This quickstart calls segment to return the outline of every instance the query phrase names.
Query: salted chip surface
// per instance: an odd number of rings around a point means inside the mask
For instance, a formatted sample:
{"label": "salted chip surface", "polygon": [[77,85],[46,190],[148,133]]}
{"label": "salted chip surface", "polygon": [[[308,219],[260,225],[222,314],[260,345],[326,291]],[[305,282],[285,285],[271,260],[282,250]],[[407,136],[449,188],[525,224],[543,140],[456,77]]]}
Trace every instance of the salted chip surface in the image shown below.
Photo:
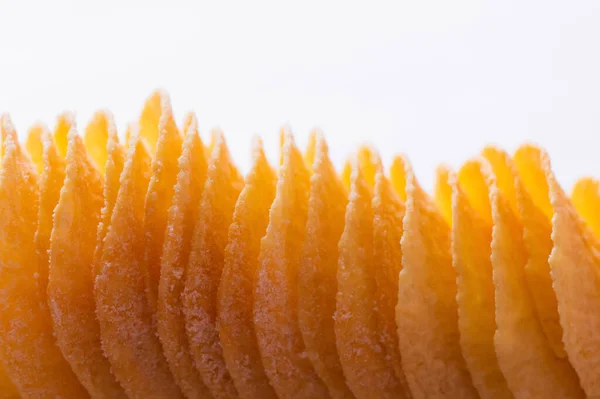
{"label": "salted chip surface", "polygon": [[422,190],[415,177],[408,159],[403,157],[405,171],[406,187],[405,215],[403,221],[404,232],[401,240],[402,260],[403,268],[399,275],[398,302],[396,309],[396,318],[403,369],[414,398],[445,398],[450,397],[473,398],[478,397],[462,355],[459,342],[456,273],[452,265],[450,228],[435,206],[433,200]]}
{"label": "salted chip surface", "polygon": [[109,111],[101,110],[94,113],[84,132],[83,140],[88,154],[90,158],[98,170],[104,175],[108,156],[108,141],[110,136],[117,137],[117,131],[113,116]]}
{"label": "salted chip surface", "polygon": [[182,295],[185,285],[185,279],[194,228],[198,215],[200,201],[206,177],[207,165],[203,144],[199,136],[195,114],[189,114],[186,118],[186,135],[183,143],[181,155],[178,160],[178,170],[173,199],[169,212],[161,263],[160,278],[158,289],[157,328],[163,351],[175,380],[187,398],[211,398],[210,394],[194,364],[189,348],[183,311]]}
{"label": "salted chip surface", "polygon": [[64,159],[66,156],[68,144],[68,135],[70,131],[75,125],[75,119],[74,115],[70,112],[64,112],[57,117],[57,119],[53,134],[54,139],[59,155]]}
{"label": "salted chip surface", "polygon": [[[450,174],[455,174],[448,165],[440,165],[436,170],[436,178],[434,186],[434,192],[433,199],[440,213],[448,225],[452,227],[452,202],[453,188],[449,181]],[[455,175],[452,179],[456,179]]]}
{"label": "salted chip surface", "polygon": [[[344,223],[347,194],[329,158],[327,144],[320,133],[316,139],[313,159],[308,206],[308,213],[305,234],[305,240],[298,272],[298,322],[308,357],[318,375],[327,387],[332,398],[354,398],[345,381],[342,368],[337,351],[333,317],[336,305],[337,281],[338,243],[344,228]],[[307,162],[311,158],[307,156]]]}
{"label": "salted chip surface", "polygon": [[0,357],[7,373],[24,397],[49,398],[85,398],[90,397],[72,371],[55,343],[50,315],[46,307],[41,304],[46,301],[41,295],[36,276],[38,265],[35,252],[34,237],[37,225],[39,195],[36,175],[34,167],[19,145],[16,134],[9,117],[3,116],[1,128],[4,138],[4,153],[0,174],[0,238],[0,250]]}
{"label": "salted chip surface", "polygon": [[158,397],[181,398],[182,396],[170,372],[153,325],[152,314],[147,299],[145,287],[143,259],[144,249],[143,227],[144,201],[151,173],[150,166],[150,157],[137,131],[133,131],[130,146],[121,176],[121,183],[111,219],[111,224],[105,238],[100,270],[95,282],[95,295],[103,348],[112,366],[112,371],[129,397],[136,398]]}
{"label": "salted chip surface", "polygon": [[546,153],[541,153],[542,165],[547,179],[551,203],[554,214],[552,220],[552,240],[554,245],[550,257],[549,262],[558,303],[558,309],[563,330],[563,342],[570,361],[577,373],[587,397],[600,397],[600,344],[597,333],[600,326],[600,256],[598,239],[585,225],[557,181],[550,167],[550,162]]}
{"label": "salted chip surface", "polygon": [[226,367],[216,325],[217,309],[217,295],[223,267],[228,230],[231,223],[236,202],[243,185],[243,180],[232,161],[222,133],[217,131],[217,137],[208,166],[207,176],[202,195],[197,223],[194,229],[183,296],[185,323],[192,356],[204,382],[215,398],[232,398],[238,396],[232,380]]}
{"label": "salted chip surface", "polygon": [[158,286],[160,277],[161,261],[164,240],[168,219],[168,215],[174,193],[174,188],[179,170],[178,159],[181,153],[182,139],[174,120],[168,98],[162,100],[162,110],[158,124],[158,135],[155,153],[152,162],[152,174],[145,199],[144,232],[145,247],[144,252],[144,263],[147,269],[146,278],[146,287],[149,303],[154,314],[157,309]]}
{"label": "salted chip surface", "polygon": [[370,145],[364,144],[360,146],[355,154],[345,162],[341,175],[342,181],[348,192],[350,190],[351,182],[351,176],[353,168],[352,164],[354,159],[358,160],[364,179],[368,186],[372,189],[375,183],[375,175],[379,169],[381,162],[378,152]]}
{"label": "salted chip surface", "polygon": [[283,162],[280,168],[274,201],[269,212],[269,222],[266,233],[261,242],[258,271],[254,294],[254,304],[253,315],[257,339],[265,371],[279,398],[301,398],[328,397],[327,388],[319,378],[306,354],[301,332],[298,325],[298,270],[303,246],[308,210],[310,175],[289,131],[286,131],[283,149]]}
{"label": "salted chip surface", "polygon": [[159,136],[161,132],[161,127],[165,127],[165,125],[159,126],[164,114],[172,115],[170,98],[167,92],[159,89],[154,91],[146,100],[139,118],[140,136],[147,146],[151,154],[155,153]]}
{"label": "salted chip surface", "polygon": [[600,182],[598,179],[590,177],[585,177],[577,181],[572,189],[571,198],[572,203],[579,215],[596,236],[600,238],[600,216],[598,212],[600,205]]}
{"label": "salted chip surface", "polygon": [[537,313],[545,333],[557,356],[567,358],[562,341],[563,333],[559,318],[556,295],[553,289],[548,259],[553,246],[551,235],[552,230],[551,221],[553,213],[549,196],[548,186],[542,166],[540,149],[532,145],[527,144],[520,147],[515,153],[513,158],[521,183],[517,187],[517,197],[520,214],[524,227],[524,237],[528,255],[528,259],[525,269],[525,274],[536,308]]}
{"label": "salted chip surface", "polygon": [[269,220],[269,211],[275,195],[276,174],[267,160],[260,140],[255,140],[253,151],[253,164],[245,179],[245,185],[237,201],[228,235],[228,242],[225,253],[223,270],[218,292],[217,315],[217,324],[225,362],[240,397],[246,399],[278,398],[270,385],[263,366],[256,338],[253,319],[253,292],[261,240],[265,233]]}
{"label": "salted chip surface", "polygon": [[103,202],[103,178],[88,157],[82,140],[74,129],[70,131],[66,162],[66,176],[54,214],[54,223],[51,236],[48,293],[48,301],[53,321],[54,332],[59,347],[75,373],[93,398],[126,398],[125,393],[110,371],[110,364],[102,352],[100,334],[100,327],[96,318],[93,288],[93,260],[96,243],[97,227]]}
{"label": "salted chip surface", "polygon": [[336,300],[335,327],[336,341],[341,363],[349,386],[357,398],[367,398],[371,397],[386,398],[404,397],[402,386],[394,371],[386,359],[386,349],[381,340],[380,321],[377,311],[377,290],[376,269],[379,265],[375,263],[374,251],[372,195],[363,175],[359,161],[355,162],[351,176],[350,194],[345,216],[345,226],[339,244],[339,256],[337,273],[338,289]]}
{"label": "salted chip surface", "polygon": [[491,254],[495,292],[496,320],[497,328],[494,340],[499,365],[515,398],[551,397],[555,398],[580,398],[584,396],[575,373],[567,360],[557,357],[548,340],[536,312],[535,305],[527,283],[524,267],[528,260],[528,255],[523,235],[524,228],[517,209],[515,189],[510,186],[517,186],[521,184],[512,161],[504,151],[490,147],[484,150],[482,154],[491,164],[495,180],[489,181],[488,185],[493,224]]}
{"label": "salted chip surface", "polygon": [[495,318],[495,292],[491,261],[492,217],[488,192],[488,185],[493,177],[490,164],[483,158],[476,158],[466,162],[457,173],[448,170],[448,184],[452,189],[452,253],[453,265],[457,274],[457,285],[458,323],[462,353],[476,388],[481,398],[513,398],[499,366],[494,344],[494,336],[497,328]]}
{"label": "salted chip surface", "polygon": [[40,123],[36,123],[30,128],[28,132],[27,137],[25,144],[25,148],[27,151],[38,175],[42,174],[44,166],[43,155],[44,146],[43,141],[45,136],[49,134],[48,130],[45,125]]}

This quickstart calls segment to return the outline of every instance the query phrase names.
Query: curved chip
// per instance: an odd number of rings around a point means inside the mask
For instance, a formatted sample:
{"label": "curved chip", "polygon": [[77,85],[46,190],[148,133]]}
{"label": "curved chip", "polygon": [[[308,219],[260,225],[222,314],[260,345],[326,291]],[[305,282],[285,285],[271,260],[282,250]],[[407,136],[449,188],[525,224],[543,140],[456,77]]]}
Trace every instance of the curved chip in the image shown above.
{"label": "curved chip", "polygon": [[600,180],[590,177],[586,177],[577,181],[573,188],[571,196],[571,200],[575,208],[580,216],[591,230],[592,230],[596,237],[600,238],[600,216],[598,212],[600,208]]}
{"label": "curved chip", "polygon": [[217,321],[220,339],[226,364],[240,397],[247,399],[273,399],[277,397],[266,376],[256,339],[252,313],[253,305],[253,290],[260,249],[260,240],[264,236],[269,220],[269,210],[275,196],[276,175],[267,160],[260,140],[255,140],[253,147],[253,165],[245,180],[244,188],[238,198],[228,236],[228,242],[225,252],[223,271],[218,293],[218,317]]}
{"label": "curved chip", "polygon": [[434,189],[434,201],[439,211],[448,225],[452,227],[452,202],[453,188],[449,181],[450,174],[454,173],[448,165],[440,165],[436,170],[436,177]]}
{"label": "curved chip", "polygon": [[298,297],[298,271],[303,245],[308,209],[310,174],[305,166],[301,155],[294,143],[291,133],[287,130],[283,150],[283,162],[280,168],[275,199],[269,212],[269,222],[266,233],[261,242],[254,301],[253,315],[258,343],[265,371],[279,398],[301,398],[328,397],[327,388],[319,378],[305,353],[305,349],[298,323],[297,309]]}
{"label": "curved chip", "polygon": [[355,155],[347,160],[344,165],[341,175],[342,181],[348,192],[350,190],[352,169],[352,163],[354,159],[358,160],[366,184],[372,189],[375,183],[375,176],[381,163],[380,157],[377,151],[370,145],[363,144],[358,149]]}
{"label": "curved chip", "polygon": [[215,398],[227,398],[238,397],[235,388],[226,367],[216,326],[217,295],[223,267],[228,230],[231,223],[236,202],[243,185],[242,178],[233,164],[222,133],[217,131],[217,137],[208,167],[207,176],[202,195],[197,223],[194,230],[183,297],[185,324],[192,355],[203,380]]}
{"label": "curved chip", "polygon": [[0,321],[0,355],[6,372],[24,397],[58,398],[85,398],[89,397],[56,345],[52,330],[50,315],[44,303],[36,278],[38,271],[34,241],[38,212],[38,191],[37,178],[32,165],[17,141],[17,135],[8,116],[2,116],[0,129],[4,134],[4,153],[0,175],[0,240]]}
{"label": "curved chip", "polygon": [[28,132],[25,147],[34,165],[38,175],[41,175],[43,171],[44,165],[43,157],[44,145],[43,141],[45,136],[49,134],[48,130],[45,125],[38,123],[30,128]]}
{"label": "curved chip", "polygon": [[452,247],[453,265],[457,273],[457,294],[460,340],[463,355],[475,386],[482,398],[509,398],[513,397],[499,366],[494,344],[494,336],[496,331],[495,310],[495,289],[493,280],[491,259],[492,221],[491,207],[488,192],[488,185],[493,178],[491,168],[485,159],[478,158],[465,162],[457,174],[449,170],[448,184],[452,189]]}
{"label": "curved chip", "polygon": [[552,249],[551,233],[552,229],[551,222],[553,213],[550,203],[548,187],[541,164],[541,154],[539,149],[532,145],[523,145],[516,152],[513,158],[521,183],[517,187],[517,197],[520,214],[524,227],[524,238],[529,257],[525,269],[525,274],[536,308],[537,314],[546,335],[553,349],[558,357],[566,358],[562,340],[563,332],[559,320],[558,308],[556,295],[553,289],[548,258]]}
{"label": "curved chip", "polygon": [[[163,114],[172,114],[170,98],[166,91],[160,89],[155,91],[146,99],[138,123],[139,123],[140,131],[139,135],[148,147],[151,154],[155,153],[159,136],[161,132],[161,120],[164,120]],[[163,123],[162,127],[166,127]]]}
{"label": "curved chip", "polygon": [[198,134],[196,116],[190,113],[185,120],[186,133],[181,154],[178,160],[178,171],[172,204],[169,210],[168,220],[164,242],[158,290],[157,327],[165,356],[176,381],[187,398],[210,398],[210,394],[194,364],[191,354],[186,333],[182,299],[188,260],[191,248],[193,232],[198,215],[200,201],[206,177],[207,166],[204,151],[204,146]]}
{"label": "curved chip", "polygon": [[93,276],[92,269],[97,230],[103,199],[103,182],[102,177],[88,157],[82,141],[75,130],[70,131],[66,161],[66,176],[54,214],[54,223],[51,236],[48,293],[48,301],[58,346],[81,382],[93,398],[126,398],[125,393],[111,373],[109,363],[101,350],[100,329],[96,316],[93,289]]}
{"label": "curved chip", "polygon": [[170,373],[158,338],[155,331],[145,289],[143,258],[143,227],[144,201],[150,176],[150,157],[137,132],[133,130],[130,146],[121,176],[121,183],[111,219],[111,224],[105,238],[100,270],[95,282],[95,293],[98,319],[100,323],[103,348],[112,366],[112,371],[125,390],[128,396],[137,398],[158,397],[181,398],[182,396]]}
{"label": "curved chip", "polygon": [[75,125],[75,119],[74,115],[70,112],[64,112],[57,117],[57,120],[53,134],[54,141],[56,145],[57,151],[63,160],[66,156],[68,144],[68,135],[70,131]]}
{"label": "curved chip", "polygon": [[443,398],[450,397],[473,398],[478,397],[462,355],[459,340],[457,301],[456,273],[452,265],[450,246],[450,229],[432,201],[422,189],[416,180],[409,161],[403,156],[405,170],[406,190],[405,215],[403,221],[404,232],[401,240],[402,260],[403,268],[399,276],[399,290],[396,316],[403,369],[414,398]]}
{"label": "curved chip", "polygon": [[174,193],[174,188],[179,170],[178,159],[181,153],[182,139],[173,117],[168,96],[161,99],[161,112],[158,124],[158,134],[155,153],[152,162],[152,173],[145,201],[144,228],[144,263],[147,270],[145,274],[148,298],[153,314],[156,314],[157,306],[158,287],[160,276],[161,258],[169,211]]}
{"label": "curved chip", "polygon": [[549,262],[558,303],[558,309],[563,330],[563,342],[570,361],[579,376],[580,383],[589,398],[600,397],[600,344],[597,333],[600,326],[600,242],[587,228],[576,212],[573,206],[558,183],[550,167],[550,162],[546,153],[541,152],[542,169],[544,170],[550,194],[550,200],[554,214],[552,220],[552,241],[554,245]]}
{"label": "curved chip", "polygon": [[[344,228],[344,222],[347,194],[329,158],[327,144],[320,133],[316,138],[312,167],[313,173],[311,178],[304,246],[298,272],[298,321],[307,355],[316,371],[327,387],[332,398],[352,398],[353,396],[346,384],[336,347],[336,343],[333,317],[336,305],[337,281],[338,243]],[[312,157],[306,156],[307,163]]]}
{"label": "curved chip", "polygon": [[83,139],[86,149],[90,158],[98,170],[104,175],[108,156],[108,150],[107,145],[110,136],[117,137],[117,132],[113,116],[109,111],[103,110],[94,113],[91,120],[86,127]]}
{"label": "curved chip", "polygon": [[524,268],[528,257],[523,235],[524,228],[517,210],[514,186],[518,187],[521,183],[514,166],[506,153],[488,146],[483,152],[483,156],[490,162],[496,180],[489,183],[489,193],[492,212],[493,227],[491,247],[491,257],[495,290],[496,322],[497,328],[494,340],[498,362],[510,388],[516,398],[581,398],[583,395],[575,373],[567,360],[557,357],[548,341],[541,324],[536,314],[535,305],[527,284]]}

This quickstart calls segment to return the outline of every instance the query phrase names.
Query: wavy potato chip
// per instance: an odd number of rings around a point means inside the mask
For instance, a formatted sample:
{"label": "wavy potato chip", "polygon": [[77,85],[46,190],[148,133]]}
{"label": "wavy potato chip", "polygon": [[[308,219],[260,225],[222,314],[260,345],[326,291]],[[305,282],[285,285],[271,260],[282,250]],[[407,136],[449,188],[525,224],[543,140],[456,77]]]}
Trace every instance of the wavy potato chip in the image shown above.
{"label": "wavy potato chip", "polygon": [[226,248],[222,275],[218,291],[217,324],[225,362],[240,397],[246,399],[273,399],[277,397],[267,378],[261,359],[253,323],[253,292],[260,248],[260,240],[264,236],[269,220],[269,210],[275,196],[276,175],[267,160],[260,140],[255,140],[253,147],[253,164],[245,179],[245,185],[238,198],[228,236],[228,243]]}
{"label": "wavy potato chip", "polygon": [[574,186],[571,195],[571,201],[577,212],[586,224],[593,232],[595,236],[600,238],[600,217],[598,213],[598,210],[600,206],[600,180],[590,177],[585,177],[577,181]]}
{"label": "wavy potato chip", "polygon": [[198,218],[199,206],[206,177],[207,166],[203,144],[198,133],[196,116],[189,113],[184,124],[186,135],[183,143],[181,155],[178,160],[178,171],[172,204],[169,210],[167,227],[164,241],[158,290],[157,323],[158,335],[161,341],[164,353],[173,376],[187,398],[211,398],[210,394],[194,364],[190,351],[185,326],[182,298],[194,227]]}
{"label": "wavy potato chip", "polygon": [[495,312],[495,290],[493,281],[491,259],[492,217],[488,191],[489,180],[493,179],[490,166],[484,159],[476,158],[465,163],[457,174],[451,171],[446,173],[447,183],[452,189],[451,205],[452,215],[452,249],[453,265],[457,275],[457,283],[458,323],[462,353],[476,388],[481,398],[512,398],[513,396],[500,369],[494,346],[494,337],[496,329]]}
{"label": "wavy potato chip", "polygon": [[88,398],[88,394],[78,380],[56,345],[52,330],[52,322],[36,278],[38,271],[34,239],[37,223],[39,194],[36,174],[30,161],[21,148],[17,140],[17,135],[8,116],[4,115],[1,119],[0,129],[4,138],[4,151],[0,173],[0,238],[0,250],[0,357],[6,372],[18,388],[21,395],[26,397],[49,398]]}
{"label": "wavy potato chip", "polygon": [[59,347],[75,373],[93,398],[126,398],[125,393],[111,373],[109,363],[101,349],[100,328],[96,318],[93,288],[93,259],[96,242],[97,226],[103,201],[103,182],[102,177],[88,157],[83,142],[74,129],[69,134],[66,162],[66,176],[54,214],[54,223],[51,235],[48,292],[48,301],[53,321],[54,332]]}
{"label": "wavy potato chip", "polygon": [[207,176],[203,191],[197,223],[194,230],[185,283],[183,299],[186,330],[193,358],[204,382],[215,398],[230,398],[238,396],[232,380],[226,367],[216,325],[217,309],[217,295],[223,267],[228,230],[231,223],[236,202],[244,182],[232,162],[222,133],[219,131],[208,166]]}
{"label": "wavy potato chip", "polygon": [[182,398],[181,394],[171,375],[152,321],[152,313],[148,302],[145,288],[143,258],[144,254],[143,220],[144,210],[144,201],[151,173],[150,168],[150,157],[137,131],[132,131],[130,146],[121,176],[121,181],[109,228],[104,241],[100,270],[95,282],[95,294],[103,348],[112,366],[112,371],[125,390],[128,396],[136,398],[157,397]]}
{"label": "wavy potato chip", "polygon": [[98,170],[103,176],[105,173],[105,169],[108,157],[108,141],[111,136],[118,137],[113,115],[108,111],[102,110],[94,113],[84,132],[83,140],[89,157]]}
{"label": "wavy potato chip", "polygon": [[552,241],[554,245],[550,257],[549,262],[558,303],[558,309],[563,330],[563,342],[570,361],[577,373],[582,387],[589,398],[600,397],[600,342],[597,337],[597,332],[600,327],[600,243],[584,223],[558,183],[551,169],[547,154],[541,152],[541,161],[549,190],[551,203],[554,214],[552,218]]}
{"label": "wavy potato chip", "polygon": [[55,128],[53,134],[54,141],[59,154],[63,159],[66,157],[68,144],[68,135],[70,131],[75,125],[75,119],[74,115],[70,112],[64,112],[58,116]]}
{"label": "wavy potato chip", "polygon": [[524,227],[518,214],[516,193],[521,182],[507,153],[489,146],[483,151],[483,155],[491,164],[495,180],[490,180],[488,186],[493,224],[491,254],[495,292],[496,320],[497,328],[494,339],[498,362],[510,389],[516,398],[580,398],[584,396],[575,373],[567,360],[557,357],[536,314],[535,304],[528,286],[524,268],[528,260],[528,255],[523,235]]}
{"label": "wavy potato chip", "polygon": [[37,123],[30,128],[28,132],[25,147],[34,165],[38,175],[42,174],[44,166],[43,153],[44,149],[44,145],[43,141],[45,136],[49,135],[48,129],[42,123]]}
{"label": "wavy potato chip", "polygon": [[154,315],[157,310],[158,287],[160,278],[161,260],[166,229],[169,215],[169,211],[174,193],[174,188],[179,170],[178,159],[181,153],[182,139],[174,120],[168,98],[162,98],[161,104],[162,108],[158,125],[158,133],[155,152],[152,162],[152,173],[145,201],[144,228],[144,239],[145,243],[144,256],[146,286],[150,306]]}
{"label": "wavy potato chip", "polygon": [[[336,305],[337,281],[338,243],[343,231],[347,194],[329,158],[327,145],[322,135],[315,137],[315,149],[311,166],[313,173],[311,177],[304,245],[298,271],[298,321],[307,355],[318,375],[326,385],[332,398],[354,398],[346,384],[336,347],[336,341],[333,317]],[[304,157],[309,162],[311,156]]]}
{"label": "wavy potato chip", "polygon": [[402,260],[403,268],[399,275],[399,289],[396,316],[403,369],[414,398],[442,398],[451,397],[474,398],[478,397],[462,355],[459,340],[457,301],[456,273],[452,265],[452,258],[450,248],[450,228],[432,201],[422,189],[416,180],[409,162],[404,156],[403,161],[405,171],[406,189],[405,215],[403,221],[404,232],[401,240]]}
{"label": "wavy potato chip", "polygon": [[[375,176],[380,167],[381,161],[379,154],[371,145],[361,145],[354,156],[358,161],[368,187],[373,188],[375,183]],[[353,158],[349,158],[345,163],[341,175],[342,181],[348,192],[350,189]]]}
{"label": "wavy potato chip", "polygon": [[161,133],[161,129],[160,125],[163,118],[163,113],[172,114],[170,98],[167,92],[163,90],[156,90],[146,99],[138,121],[139,127],[139,135],[142,140],[148,147],[150,154],[154,154],[156,150],[158,140]]}
{"label": "wavy potato chip", "polygon": [[327,388],[319,378],[305,353],[305,349],[298,323],[297,309],[298,297],[298,270],[302,250],[307,219],[310,175],[289,131],[285,135],[285,142],[283,148],[283,162],[280,168],[275,198],[269,212],[269,223],[265,235],[261,241],[257,279],[255,284],[253,317],[257,339],[264,367],[271,384],[280,398],[301,398],[328,397]]}

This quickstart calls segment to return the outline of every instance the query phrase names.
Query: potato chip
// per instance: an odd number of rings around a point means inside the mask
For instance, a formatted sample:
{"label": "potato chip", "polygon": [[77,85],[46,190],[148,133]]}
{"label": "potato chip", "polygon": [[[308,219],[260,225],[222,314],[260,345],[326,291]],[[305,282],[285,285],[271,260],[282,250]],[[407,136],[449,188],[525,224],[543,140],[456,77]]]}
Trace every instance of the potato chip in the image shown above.
{"label": "potato chip", "polygon": [[37,179],[34,167],[17,142],[17,136],[9,117],[5,115],[1,119],[2,124],[0,128],[4,137],[4,153],[0,175],[0,238],[0,250],[0,354],[5,370],[24,397],[59,398],[85,398],[89,397],[56,345],[52,330],[52,323],[47,308],[41,304],[46,302],[41,294],[36,277],[38,267],[34,242],[38,212],[38,190]]}
{"label": "potato chip", "polygon": [[104,175],[108,154],[107,144],[110,136],[117,137],[117,132],[113,116],[109,111],[102,110],[94,113],[91,120],[86,127],[83,139],[87,151],[90,158],[98,170]]}
{"label": "potato chip", "polygon": [[552,211],[548,191],[548,187],[540,161],[540,150],[532,145],[524,145],[517,150],[513,158],[522,184],[517,185],[517,196],[520,213],[524,228],[524,238],[529,257],[525,269],[525,275],[536,306],[536,311],[546,335],[553,349],[558,357],[565,358],[566,356],[562,340],[563,333],[560,325],[556,295],[552,287],[552,280],[548,260],[552,248],[551,233],[552,229],[551,225]]}
{"label": "potato chip", "polygon": [[55,128],[53,134],[54,140],[59,154],[63,160],[66,156],[68,144],[68,134],[72,128],[75,124],[75,119],[74,115],[70,112],[64,112],[58,116]]}
{"label": "potato chip", "polygon": [[44,145],[43,142],[45,136],[49,134],[48,130],[45,125],[38,123],[30,127],[26,140],[25,147],[34,165],[38,175],[42,174],[44,165],[43,156]]}
{"label": "potato chip", "polygon": [[112,371],[125,390],[128,396],[137,398],[158,397],[181,398],[181,394],[171,375],[152,321],[152,315],[145,290],[143,259],[144,251],[143,223],[144,201],[151,172],[150,167],[150,157],[136,129],[132,132],[130,146],[121,176],[121,184],[111,218],[111,224],[105,237],[100,270],[95,282],[95,291],[98,319],[100,323],[103,348],[112,366]]}
{"label": "potato chip", "polygon": [[215,144],[208,167],[207,176],[202,195],[197,223],[194,230],[183,296],[184,311],[187,333],[192,355],[203,380],[215,398],[228,398],[237,397],[237,393],[226,367],[216,325],[217,294],[222,272],[228,232],[232,219],[236,201],[243,186],[243,180],[232,162],[222,133],[218,132]]}
{"label": "potato chip", "polygon": [[[326,385],[332,398],[354,398],[346,384],[336,347],[336,343],[333,317],[336,305],[337,280],[338,243],[343,231],[347,194],[329,158],[327,144],[320,133],[315,139],[315,146],[312,166],[313,174],[311,178],[304,246],[298,272],[298,321],[307,355],[318,375]],[[306,157],[307,162],[311,159],[310,155]]]}
{"label": "potato chip", "polygon": [[580,216],[584,221],[588,227],[592,230],[596,237],[600,238],[600,218],[597,210],[600,209],[600,181],[597,179],[589,177],[585,177],[577,181],[572,190],[571,199],[573,205]]}
{"label": "potato chip", "polygon": [[181,154],[178,160],[178,171],[172,204],[169,210],[168,220],[164,242],[158,290],[157,327],[165,356],[177,383],[187,398],[210,398],[210,394],[194,364],[188,343],[183,312],[182,295],[184,289],[186,271],[191,247],[193,231],[198,215],[200,201],[206,177],[207,165],[204,152],[204,146],[198,134],[197,121],[194,114],[189,114],[186,119],[185,128],[186,133]]}
{"label": "potato chip", "polygon": [[550,168],[550,162],[546,153],[541,152],[540,157],[549,190],[551,203],[554,214],[552,218],[552,241],[554,245],[549,260],[555,290],[558,302],[558,310],[563,331],[563,342],[570,361],[579,376],[580,383],[589,398],[600,397],[600,343],[597,338],[597,332],[600,327],[600,276],[598,272],[600,268],[600,243],[583,222],[560,186]]}
{"label": "potato chip", "polygon": [[280,168],[275,199],[269,211],[269,222],[266,233],[261,242],[254,301],[253,315],[257,339],[265,371],[279,398],[303,398],[328,397],[327,388],[319,378],[307,356],[298,323],[297,307],[298,299],[298,271],[302,250],[307,219],[310,175],[294,142],[290,132],[286,130],[283,151],[283,162]]}
{"label": "potato chip", "polygon": [[[373,188],[375,183],[375,176],[381,163],[379,155],[373,147],[369,145],[361,145],[354,156],[358,161],[368,187]],[[347,190],[349,191],[351,184],[352,162],[352,158],[346,161],[341,175],[342,181]]]}
{"label": "potato chip", "polygon": [[158,135],[155,152],[152,162],[152,175],[149,184],[145,202],[144,231],[145,248],[144,253],[144,262],[147,269],[146,276],[146,288],[149,299],[149,303],[153,313],[156,314],[157,306],[158,287],[160,276],[161,258],[169,211],[174,193],[174,188],[179,170],[178,159],[181,153],[182,139],[174,120],[168,98],[162,98],[162,110],[158,126]]}
{"label": "potato chip", "polygon": [[447,183],[452,189],[452,247],[453,265],[457,273],[457,297],[459,321],[460,342],[463,355],[475,386],[482,398],[512,398],[513,396],[500,369],[495,351],[494,338],[496,329],[495,314],[495,290],[493,281],[491,259],[492,217],[488,191],[488,185],[493,178],[491,168],[485,159],[477,158],[466,162],[457,174],[448,170]]}
{"label": "potato chip", "polygon": [[449,181],[449,175],[455,173],[446,165],[440,165],[436,170],[436,179],[434,189],[434,201],[439,211],[448,225],[452,227],[452,204],[453,188]]}
{"label": "potato chip", "polygon": [[403,369],[414,398],[445,398],[450,397],[473,398],[478,397],[462,355],[459,340],[457,301],[456,273],[452,265],[452,258],[450,248],[450,228],[431,200],[418,184],[408,160],[404,157],[403,162],[405,170],[406,190],[405,215],[403,221],[404,230],[401,241],[402,259],[403,268],[399,275],[398,303],[396,307],[396,318]]}
{"label": "potato chip", "polygon": [[[105,238],[109,228],[120,185],[120,176],[123,169],[125,158],[125,152],[118,139],[117,132],[109,128],[108,132],[107,151],[107,157],[105,165],[103,168],[105,177],[104,182],[103,195],[104,201],[97,233],[96,248],[95,247],[93,272],[95,277],[101,272],[102,266],[102,256]],[[128,135],[131,129],[127,129]]]}
{"label": "potato chip", "polygon": [[163,115],[165,115],[168,119],[172,117],[171,105],[170,98],[167,92],[163,90],[155,90],[146,100],[139,119],[140,132],[140,136],[148,147],[151,154],[155,153],[161,129],[167,127],[164,123],[160,126],[162,120],[166,121]]}
{"label": "potato chip", "polygon": [[235,386],[241,398],[250,399],[268,399],[277,397],[267,378],[262,362],[256,338],[253,320],[253,290],[260,249],[260,240],[264,236],[269,220],[269,210],[275,196],[276,175],[267,160],[260,140],[255,140],[253,151],[253,164],[245,179],[245,185],[237,201],[233,218],[229,231],[222,275],[218,293],[218,317],[217,322],[224,359]]}
{"label": "potato chip", "polygon": [[494,340],[498,362],[510,389],[516,398],[582,398],[583,394],[574,371],[566,359],[562,359],[556,356],[546,336],[541,323],[536,314],[535,305],[526,280],[524,267],[528,260],[528,256],[523,236],[524,228],[518,213],[514,186],[521,185],[515,168],[507,154],[500,150],[488,146],[482,154],[491,164],[495,178],[488,183],[493,226],[491,248],[491,257],[495,290],[496,321],[497,327]]}
{"label": "potato chip", "polygon": [[66,176],[54,214],[50,250],[50,270],[48,288],[48,301],[58,345],[73,370],[93,398],[126,398],[125,393],[111,373],[109,363],[101,350],[100,329],[96,316],[93,289],[93,276],[92,269],[97,230],[103,199],[103,182],[102,177],[88,157],[82,141],[75,130],[70,130],[66,164]]}

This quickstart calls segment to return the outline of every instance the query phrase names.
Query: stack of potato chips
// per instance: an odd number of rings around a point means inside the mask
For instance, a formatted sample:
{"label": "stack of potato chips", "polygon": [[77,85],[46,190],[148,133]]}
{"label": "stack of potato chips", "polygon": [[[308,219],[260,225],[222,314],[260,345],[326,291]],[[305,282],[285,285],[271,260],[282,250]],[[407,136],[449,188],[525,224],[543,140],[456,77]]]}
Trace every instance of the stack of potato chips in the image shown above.
{"label": "stack of potato chips", "polygon": [[422,189],[406,156],[397,155],[386,169],[373,148],[361,146],[338,175],[330,160],[324,136],[315,131],[305,152],[298,149],[289,130],[282,130],[280,165],[269,165],[259,138],[252,145],[253,164],[245,177],[236,169],[221,131],[213,131],[207,145],[199,138],[196,117],[189,113],[180,129],[175,122],[167,93],[158,91],[148,98],[138,122],[129,126],[124,143],[120,143],[111,113],[98,111],[80,136],[70,113],[61,115],[53,132],[38,124],[31,129],[22,145],[8,115],[0,119],[0,398],[359,398],[600,398],[600,191],[597,179],[579,180],[569,198],[557,182],[545,151],[533,145],[523,145],[511,156],[497,147],[488,147],[457,170],[440,166],[433,197]]}

